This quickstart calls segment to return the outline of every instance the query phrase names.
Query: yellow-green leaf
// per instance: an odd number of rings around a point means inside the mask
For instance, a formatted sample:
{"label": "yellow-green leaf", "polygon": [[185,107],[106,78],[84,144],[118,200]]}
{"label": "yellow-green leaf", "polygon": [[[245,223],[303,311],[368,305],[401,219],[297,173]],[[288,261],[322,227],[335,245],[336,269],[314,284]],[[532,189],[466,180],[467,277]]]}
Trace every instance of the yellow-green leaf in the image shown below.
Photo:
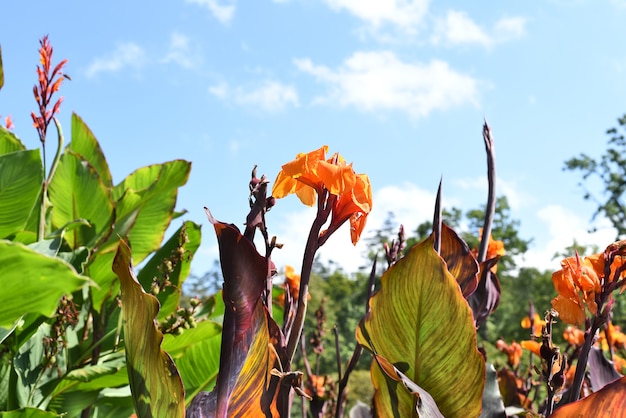
{"label": "yellow-green leaf", "polygon": [[130,247],[121,239],[113,264],[113,270],[120,279],[124,324],[125,347],[129,380],[136,410],[139,417],[156,417],[173,418],[185,416],[184,401],[184,390],[181,378],[172,359],[161,347],[163,336],[154,323],[159,309],[159,303],[154,296],[146,294],[137,280],[132,268]]}
{"label": "yellow-green leaf", "polygon": [[[482,394],[485,381],[485,363],[476,346],[476,337],[472,313],[453,275],[447,270],[445,262],[434,252],[432,236],[414,248],[383,275],[381,282],[381,289],[370,301],[371,310],[361,322],[357,330],[357,341],[371,351],[385,358],[412,381],[431,395],[443,415],[447,417],[476,417],[480,415]],[[381,416],[409,417],[416,416],[416,398],[403,386],[384,378],[378,364],[374,362],[372,368],[376,390],[374,400],[377,413]]]}

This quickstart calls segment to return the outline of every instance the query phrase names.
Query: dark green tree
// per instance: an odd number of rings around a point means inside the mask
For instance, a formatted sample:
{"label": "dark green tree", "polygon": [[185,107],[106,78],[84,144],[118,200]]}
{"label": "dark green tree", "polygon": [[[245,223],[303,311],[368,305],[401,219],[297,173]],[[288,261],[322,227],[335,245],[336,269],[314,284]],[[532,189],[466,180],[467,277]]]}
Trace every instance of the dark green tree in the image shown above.
{"label": "dark green tree", "polygon": [[[564,170],[575,171],[582,173],[582,177],[579,183],[584,192],[583,198],[597,204],[597,208],[591,220],[595,220],[598,216],[605,216],[611,223],[616,231],[617,239],[623,238],[626,234],[626,198],[624,194],[626,190],[626,140],[624,136],[626,129],[626,114],[618,119],[619,126],[608,129],[606,132],[610,137],[607,148],[599,158],[595,158],[583,153],[566,161]],[[592,182],[592,178],[600,181],[600,187],[596,188],[598,183]]]}

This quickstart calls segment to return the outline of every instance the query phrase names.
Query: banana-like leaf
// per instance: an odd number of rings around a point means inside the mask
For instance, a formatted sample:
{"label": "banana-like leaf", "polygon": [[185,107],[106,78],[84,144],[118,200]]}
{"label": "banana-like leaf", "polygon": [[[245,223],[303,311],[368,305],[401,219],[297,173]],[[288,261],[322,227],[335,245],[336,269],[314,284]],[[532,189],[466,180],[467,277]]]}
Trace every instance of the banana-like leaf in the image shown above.
{"label": "banana-like leaf", "polygon": [[53,315],[61,297],[65,294],[70,294],[90,282],[89,278],[78,275],[70,265],[58,259],[42,255],[20,244],[8,241],[0,240],[0,277],[2,277],[2,291],[0,291],[0,327],[9,328],[23,315],[29,312],[41,314],[49,317]]}
{"label": "banana-like leaf", "polygon": [[606,418],[622,416],[626,410],[626,376],[608,384],[598,391],[578,401],[558,407],[549,418],[591,417],[598,418]]}
{"label": "banana-like leaf", "polygon": [[215,389],[211,393],[203,392],[196,396],[187,409],[188,417],[216,417],[221,418],[233,416],[277,416],[278,412],[274,401],[277,379],[271,375],[278,353],[284,343],[280,339],[279,328],[269,316],[262,302],[261,297],[268,271],[266,260],[256,250],[250,241],[243,237],[235,226],[216,221],[207,210],[208,216],[216,231],[220,252],[220,259],[224,278],[223,297],[225,308],[221,350],[219,375]]}
{"label": "banana-like leaf", "polygon": [[25,408],[17,410],[4,412],[0,412],[0,418],[53,418],[62,417],[62,415],[58,415],[52,412],[47,412],[39,409],[33,408]]}
{"label": "banana-like leaf", "polygon": [[175,160],[169,162],[143,167],[130,174],[127,178],[113,189],[113,197],[116,202],[116,211],[117,217],[115,229],[118,235],[127,237],[133,246],[133,255],[136,263],[140,263],[152,252],[159,248],[172,218],[177,197],[178,188],[186,183],[191,169],[191,163],[183,160]]}
{"label": "banana-like leaf", "polygon": [[127,244],[121,239],[113,264],[113,270],[120,279],[124,324],[125,347],[129,379],[136,411],[139,417],[156,417],[173,418],[185,416],[184,403],[184,390],[181,378],[172,359],[160,346],[164,336],[156,326],[155,321],[159,308],[159,303],[154,296],[146,294],[136,278],[131,265],[131,252]]}
{"label": "banana-like leaf", "polygon": [[76,113],[72,113],[72,136],[71,143],[66,147],[75,153],[81,155],[94,169],[98,173],[99,177],[106,187],[113,187],[112,179],[108,164],[97,140],[89,128],[81,118]]}
{"label": "banana-like leaf", "polygon": [[601,348],[595,347],[591,347],[588,363],[589,363],[589,376],[592,390],[596,392],[609,383],[619,379],[622,375],[616,371],[614,363],[606,358],[603,353]]}
{"label": "banana-like leaf", "polygon": [[82,218],[89,222],[89,226],[82,225],[66,232],[66,240],[71,249],[83,246],[91,248],[110,234],[115,217],[114,203],[112,199],[110,190],[102,180],[94,167],[80,155],[68,150],[67,149],[61,157],[57,168],[49,186],[49,197],[53,207],[51,218],[53,229],[57,229],[71,222]]}
{"label": "banana-like leaf", "polygon": [[39,150],[32,150],[28,151],[18,151],[6,154],[0,156],[0,238],[6,238],[25,228],[30,214],[34,210],[39,208],[39,195],[42,187],[43,171]]}
{"label": "banana-like leaf", "polygon": [[17,151],[23,151],[27,149],[23,144],[17,137],[14,133],[8,130],[4,127],[0,125],[0,155],[11,153]]}
{"label": "banana-like leaf", "polygon": [[450,227],[442,222],[441,237],[441,244],[440,255],[446,262],[448,270],[456,279],[462,291],[464,297],[467,298],[476,290],[479,282],[479,267],[477,262],[464,240]]}
{"label": "banana-like leaf", "polygon": [[178,307],[184,281],[188,277],[193,257],[200,245],[201,239],[201,226],[190,221],[186,221],[150,259],[138,274],[138,280],[146,291],[150,290],[155,278],[159,282],[168,281],[157,295],[161,308],[159,312],[159,320],[172,313]]}
{"label": "banana-like leaf", "polygon": [[[380,382],[385,381],[388,386],[396,387],[398,382],[402,384],[410,394],[414,396],[415,400],[415,411],[420,418],[444,418],[431,395],[412,381],[392,364],[383,357],[375,354],[374,359],[377,364],[380,367],[372,371],[381,372],[373,378],[374,382]],[[398,401],[393,398],[394,391],[385,391],[380,393],[383,396],[390,396],[387,402],[392,404]],[[394,414],[400,412],[394,410]]]}
{"label": "banana-like leaf", "polygon": [[[408,254],[388,270],[381,278],[381,289],[370,301],[371,310],[364,318],[357,329],[357,339],[360,344],[374,353],[383,357],[432,396],[442,414],[447,417],[479,417],[481,409],[481,401],[485,380],[485,366],[483,358],[476,346],[476,335],[471,311],[454,277],[447,269],[445,263],[433,249],[433,236],[412,248]],[[387,380],[378,378],[374,383],[377,388],[374,399],[376,411],[381,416],[409,417],[416,416],[416,401],[414,396],[402,386],[388,384]],[[372,374],[375,378],[383,375],[375,361],[372,365]]]}

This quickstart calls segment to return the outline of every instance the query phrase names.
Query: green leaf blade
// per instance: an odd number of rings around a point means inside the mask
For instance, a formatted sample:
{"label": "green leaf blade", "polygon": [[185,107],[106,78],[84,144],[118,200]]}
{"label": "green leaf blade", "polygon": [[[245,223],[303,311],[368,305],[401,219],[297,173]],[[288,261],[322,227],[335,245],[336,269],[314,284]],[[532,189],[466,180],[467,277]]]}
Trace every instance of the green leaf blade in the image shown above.
{"label": "green leaf blade", "polygon": [[77,219],[86,219],[91,226],[84,225],[66,232],[66,240],[72,249],[82,246],[91,247],[110,234],[115,214],[114,205],[109,188],[105,185],[95,169],[81,156],[70,151],[66,151],[61,157],[59,164],[49,186],[49,197],[53,206],[51,219],[53,229],[57,229]]}
{"label": "green leaf blade", "polygon": [[184,401],[184,390],[182,380],[172,359],[160,346],[164,336],[158,329],[154,321],[158,313],[159,307],[158,302],[154,296],[146,294],[137,280],[131,267],[130,254],[130,249],[124,241],[120,241],[117,253],[113,263],[113,269],[121,283],[124,324],[125,346],[129,379],[135,406],[138,416],[173,418],[185,416]]}
{"label": "green leaf blade", "polygon": [[7,154],[0,155],[0,238],[5,238],[25,228],[30,214],[37,205],[43,179],[43,169],[39,151],[34,149],[29,151],[18,151]]}
{"label": "green leaf blade", "polygon": [[0,293],[0,327],[10,328],[16,320],[26,313],[30,312],[42,314],[48,317],[52,316],[62,295],[72,293],[88,283],[90,279],[78,275],[71,266],[59,260],[42,255],[20,244],[0,240],[0,275],[3,281],[3,287]]}
{"label": "green leaf blade", "polygon": [[71,122],[72,130],[72,138],[71,142],[68,146],[69,149],[85,158],[98,174],[104,185],[110,188],[113,186],[111,173],[107,162],[103,152],[95,136],[82,119],[75,113],[73,113]]}
{"label": "green leaf blade", "polygon": [[[485,366],[483,358],[476,348],[476,335],[471,311],[463,296],[454,276],[449,273],[444,262],[434,251],[432,237],[413,248],[407,255],[384,274],[381,280],[382,288],[370,301],[371,311],[363,320],[357,330],[357,341],[373,352],[385,358],[409,378],[432,396],[445,417],[476,417],[480,415],[482,394],[485,381]],[[397,386],[391,387],[384,381],[378,381],[375,401],[378,412],[385,415],[415,416],[414,398],[403,388]],[[379,365],[373,363],[373,374]]]}

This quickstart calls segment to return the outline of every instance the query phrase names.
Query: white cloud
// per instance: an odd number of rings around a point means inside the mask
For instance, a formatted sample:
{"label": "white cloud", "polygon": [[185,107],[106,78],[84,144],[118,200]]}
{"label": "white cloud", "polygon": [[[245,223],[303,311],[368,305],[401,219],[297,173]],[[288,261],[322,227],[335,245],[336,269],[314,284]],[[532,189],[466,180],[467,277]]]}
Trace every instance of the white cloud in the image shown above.
{"label": "white cloud", "polygon": [[187,3],[197,4],[208,8],[215,18],[223,24],[228,24],[232,19],[234,15],[235,11],[235,4],[221,5],[217,0],[186,0]]}
{"label": "white cloud", "polygon": [[321,65],[314,65],[310,59],[298,59],[294,61],[298,69],[313,76],[320,82],[329,86],[328,94],[315,98],[317,103],[336,104],[346,107],[352,106],[365,111],[388,110],[401,110],[415,117],[423,117],[435,110],[443,110],[467,104],[478,105],[478,81],[471,77],[451,69],[447,63],[439,60],[431,60],[428,64],[403,62],[392,51],[380,51],[376,52],[357,52],[345,60],[339,68],[334,69]]}
{"label": "white cloud", "polygon": [[174,63],[184,68],[188,69],[196,67],[199,61],[198,57],[192,52],[189,38],[183,34],[175,32],[171,34],[168,50],[162,61],[164,63]]}
{"label": "white cloud", "polygon": [[423,19],[428,9],[429,0],[327,0],[326,2],[333,10],[338,11],[345,10],[357,17],[376,29],[387,23],[391,24],[407,32],[413,32],[417,26]]}
{"label": "white cloud", "polygon": [[584,218],[567,208],[556,204],[552,204],[539,209],[536,214],[539,221],[545,225],[543,227],[549,237],[540,241],[534,240],[531,248],[520,262],[520,266],[536,267],[541,270],[546,269],[555,270],[559,268],[559,259],[553,259],[555,254],[562,251],[576,240],[579,245],[597,245],[601,251],[615,239],[615,232],[610,226],[608,221],[601,221],[597,232],[589,233],[589,220]]}
{"label": "white cloud", "polygon": [[478,45],[487,48],[491,47],[496,44],[523,37],[525,34],[526,19],[522,17],[503,18],[497,21],[490,33],[473,21],[465,12],[453,10],[449,10],[444,18],[436,18],[431,42],[436,45],[454,46],[465,45]]}
{"label": "white cloud", "polygon": [[141,68],[146,62],[146,55],[144,50],[137,44],[130,42],[126,42],[117,45],[116,49],[110,54],[104,57],[94,59],[85,72],[85,74],[89,79],[101,72],[116,72],[129,67],[136,69]]}
{"label": "white cloud", "polygon": [[220,99],[225,100],[229,100],[239,105],[257,107],[263,110],[273,112],[281,111],[290,106],[297,107],[299,104],[298,95],[295,87],[274,81],[266,81],[256,88],[246,88],[239,86],[232,89],[227,83],[221,83],[210,87],[209,92]]}
{"label": "white cloud", "polygon": [[503,18],[497,21],[494,27],[494,38],[501,42],[506,41],[510,39],[516,39],[525,36],[526,32],[526,24],[527,20],[523,17],[513,17],[509,18]]}

